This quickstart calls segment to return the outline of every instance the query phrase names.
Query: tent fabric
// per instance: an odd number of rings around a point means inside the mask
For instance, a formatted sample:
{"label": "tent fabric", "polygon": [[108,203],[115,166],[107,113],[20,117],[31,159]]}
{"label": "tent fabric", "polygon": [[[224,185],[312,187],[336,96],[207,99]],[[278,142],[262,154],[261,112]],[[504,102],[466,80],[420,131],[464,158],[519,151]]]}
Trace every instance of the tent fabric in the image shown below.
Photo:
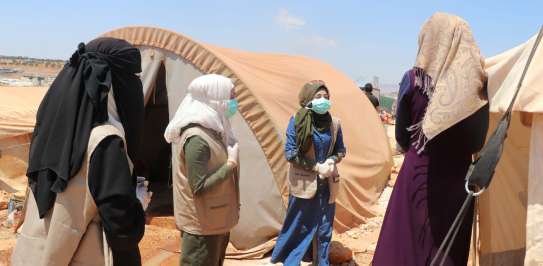
{"label": "tent fabric", "polygon": [[33,131],[37,109],[47,89],[42,87],[0,87],[0,139],[30,133]]}
{"label": "tent fabric", "polygon": [[0,190],[20,195],[24,195],[27,184],[26,172],[28,157],[30,139],[34,126],[37,109],[47,89],[42,87],[0,87]]}
{"label": "tent fabric", "polygon": [[[482,194],[480,201],[479,215],[480,229],[480,265],[539,265],[543,263],[541,257],[543,245],[543,213],[541,205],[543,190],[543,176],[541,170],[542,161],[541,146],[543,142],[543,129],[540,124],[543,111],[543,49],[541,44],[537,50],[526,75],[513,109],[514,113],[502,156],[495,173],[493,181],[486,192]],[[485,65],[488,76],[488,87],[491,117],[490,134],[509,105],[536,38],[535,36],[526,42],[514,48],[503,53],[487,59]]]}
{"label": "tent fabric", "polygon": [[[237,113],[231,120],[234,133],[241,140],[240,147],[241,151],[240,158],[242,162],[241,167],[241,177],[248,177],[240,179],[240,188],[242,192],[240,218],[238,225],[232,229],[230,239],[240,250],[253,249],[250,253],[245,252],[245,256],[259,256],[255,253],[256,249],[263,254],[269,251],[269,245],[261,245],[267,242],[279,232],[286,210],[282,205],[281,197],[271,170],[264,154],[258,142],[244,119]],[[143,84],[155,84],[156,74],[163,63],[165,72],[165,82],[168,98],[168,106],[170,118],[176,111],[186,92],[188,85],[195,78],[204,74],[182,58],[168,51],[149,47],[139,47],[142,55],[142,71],[141,78]],[[148,104],[154,100],[155,87],[144,85],[144,94]],[[179,167],[178,157],[174,156],[172,160],[172,169]],[[172,145],[173,154],[179,154],[179,147]],[[153,137],[162,138],[162,133]]]}
{"label": "tent fabric", "polygon": [[[124,39],[143,50],[152,49],[157,57],[160,52],[164,54],[167,79],[174,79],[175,75],[181,85],[198,75],[193,71],[186,73],[189,65],[202,74],[215,73],[229,77],[234,81],[236,94],[239,104],[240,117],[249,129],[252,136],[264,155],[265,161],[272,174],[275,188],[282,199],[283,206],[267,205],[264,213],[276,212],[285,208],[288,195],[288,189],[286,177],[287,165],[283,152],[284,135],[289,119],[297,109],[297,95],[300,89],[307,81],[315,79],[324,80],[331,91],[332,113],[341,119],[348,154],[340,167],[342,182],[337,203],[335,229],[341,232],[365,222],[366,219],[375,215],[374,205],[386,183],[392,164],[391,152],[384,129],[375,110],[353,81],[327,64],[305,57],[274,54],[247,52],[199,43],[179,34],[162,29],[143,27],[129,27],[107,32],[104,36]],[[170,116],[174,113],[180,101],[184,95],[184,88],[177,83],[166,80],[176,89],[168,88],[170,103]],[[253,179],[252,186],[258,186],[258,176],[244,176]],[[238,229],[240,234],[252,225],[248,224]],[[353,107],[362,115],[352,115]],[[269,227],[280,226],[281,221]],[[242,202],[245,195],[242,187]],[[278,217],[271,217],[270,222]],[[235,239],[234,231],[231,237]]]}
{"label": "tent fabric", "polygon": [[528,198],[526,232],[526,250],[525,265],[530,266],[543,265],[543,114],[538,114],[533,117],[529,159],[530,157],[528,180]]}
{"label": "tent fabric", "polygon": [[[530,40],[514,48],[503,53],[487,59],[485,62],[485,69],[489,77],[488,83],[489,101],[491,102],[490,109],[491,112],[505,112],[509,105],[528,59],[537,36],[533,36]],[[543,42],[538,47],[525,77],[513,110],[531,113],[543,113],[543,93],[542,89],[543,79]]]}
{"label": "tent fabric", "polygon": [[[505,142],[505,147],[491,184],[479,199],[479,207],[480,265],[522,265],[524,257],[524,251],[526,240],[526,216],[529,146],[531,130],[522,124],[518,113],[514,113],[509,130],[508,137]],[[493,131],[502,115],[498,113],[491,113],[489,132]]]}
{"label": "tent fabric", "polygon": [[264,258],[266,254],[274,248],[276,241],[276,236],[273,239],[257,246],[244,250],[237,249],[232,243],[229,243],[226,250],[226,257],[230,259],[260,259]]}
{"label": "tent fabric", "polygon": [[[332,101],[336,103],[331,112],[342,120],[348,152],[348,156],[341,166],[340,171],[344,181],[340,193],[336,220],[338,228],[345,230],[375,214],[372,206],[376,201],[390,171],[391,161],[391,153],[384,130],[375,111],[359,91],[358,87],[351,80],[328,65],[316,60],[295,56],[246,52],[197,43],[187,37],[162,29],[143,27],[128,27],[108,32],[104,36],[124,39],[137,46],[147,46],[159,48],[175,53],[195,66],[204,73],[217,73],[233,79],[241,114],[248,123],[263,149],[279,186],[282,196],[286,199],[288,192],[286,181],[287,164],[283,155],[283,137],[289,118],[297,108],[297,92],[307,80],[320,79],[326,82],[331,91]],[[367,115],[352,116],[352,108],[357,108],[359,112]]]}
{"label": "tent fabric", "polygon": [[27,186],[26,167],[27,169],[29,149],[31,134],[24,134],[0,139],[0,190],[22,196],[25,192]]}

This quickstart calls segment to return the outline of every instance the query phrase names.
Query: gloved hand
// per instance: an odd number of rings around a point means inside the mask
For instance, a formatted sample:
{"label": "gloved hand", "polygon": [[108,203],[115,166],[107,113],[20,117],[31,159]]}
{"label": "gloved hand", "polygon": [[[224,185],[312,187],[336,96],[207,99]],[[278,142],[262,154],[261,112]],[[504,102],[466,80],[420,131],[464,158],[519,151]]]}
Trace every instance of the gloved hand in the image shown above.
{"label": "gloved hand", "polygon": [[335,168],[336,167],[336,163],[334,159],[330,158],[328,159],[323,163],[330,165],[331,165]]}
{"label": "gloved hand", "polygon": [[339,182],[339,178],[340,176],[336,164],[335,160],[329,159],[326,161],[330,160],[329,164],[330,163],[333,163],[333,171],[330,177],[333,182]]}
{"label": "gloved hand", "polygon": [[325,179],[333,176],[337,174],[337,169],[335,161],[332,159],[327,159],[323,164],[327,166],[330,171],[329,173],[325,173],[323,174],[319,173],[319,178],[321,179]]}
{"label": "gloved hand", "polygon": [[149,183],[144,177],[138,176],[137,178],[136,195],[138,199],[141,203],[144,210],[148,207],[149,202],[151,201],[152,194],[153,193],[148,191],[148,183]]}
{"label": "gloved hand", "polygon": [[227,152],[228,156],[227,163],[229,163],[234,166],[234,167],[238,165],[239,157],[239,143],[234,143],[236,144],[230,145],[227,148]]}
{"label": "gloved hand", "polygon": [[333,172],[333,165],[325,162],[323,163],[317,163],[314,168],[314,171],[318,173],[319,174],[319,178],[323,179],[329,177]]}

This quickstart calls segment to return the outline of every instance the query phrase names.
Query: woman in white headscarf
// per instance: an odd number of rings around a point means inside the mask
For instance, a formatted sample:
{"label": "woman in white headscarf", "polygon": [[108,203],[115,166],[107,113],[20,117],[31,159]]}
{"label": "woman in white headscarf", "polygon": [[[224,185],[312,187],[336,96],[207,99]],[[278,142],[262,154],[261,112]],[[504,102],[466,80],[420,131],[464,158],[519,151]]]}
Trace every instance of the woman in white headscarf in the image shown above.
{"label": "woman in white headscarf", "polygon": [[214,266],[223,264],[226,248],[229,241],[229,230],[237,224],[239,216],[239,151],[238,144],[233,135],[229,119],[237,112],[237,102],[234,98],[234,85],[231,80],[221,75],[209,74],[197,78],[190,83],[187,94],[166,130],[165,135],[167,142],[175,144],[176,155],[179,160],[179,169],[175,169],[174,176],[174,210],[177,226],[182,232],[181,265],[191,265]]}
{"label": "woman in white headscarf", "polygon": [[[419,36],[419,49],[415,66],[405,74],[401,83],[398,102],[396,126],[396,139],[400,147],[407,153],[388,205],[372,265],[405,265],[410,266],[429,265],[449,229],[465,198],[464,179],[474,154],[483,146],[488,126],[488,106],[484,94],[485,74],[483,68],[483,61],[468,24],[459,17],[442,13],[435,13],[423,26]],[[449,254],[445,259],[445,265],[466,265],[468,259],[472,217],[472,211],[468,211]]]}

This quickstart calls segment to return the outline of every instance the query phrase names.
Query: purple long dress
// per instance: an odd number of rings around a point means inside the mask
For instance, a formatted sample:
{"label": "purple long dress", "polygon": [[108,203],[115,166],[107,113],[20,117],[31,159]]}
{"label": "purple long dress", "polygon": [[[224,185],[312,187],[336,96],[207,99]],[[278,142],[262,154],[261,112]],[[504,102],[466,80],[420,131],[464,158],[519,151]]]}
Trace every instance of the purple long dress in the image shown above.
{"label": "purple long dress", "polygon": [[[417,139],[406,128],[422,120],[429,100],[422,87],[416,86],[414,81],[416,73],[414,68],[405,74],[401,84],[396,127],[396,138],[399,145],[407,151],[387,208],[372,264],[376,266],[413,265],[411,266],[429,265],[451,225],[467,194],[464,189],[464,179],[471,160],[471,156],[482,147],[488,125],[488,106],[483,107],[476,113],[443,132],[429,142],[421,153],[416,153],[419,147],[412,142]],[[445,265],[466,265],[469,252],[473,206],[464,221],[449,255]]]}

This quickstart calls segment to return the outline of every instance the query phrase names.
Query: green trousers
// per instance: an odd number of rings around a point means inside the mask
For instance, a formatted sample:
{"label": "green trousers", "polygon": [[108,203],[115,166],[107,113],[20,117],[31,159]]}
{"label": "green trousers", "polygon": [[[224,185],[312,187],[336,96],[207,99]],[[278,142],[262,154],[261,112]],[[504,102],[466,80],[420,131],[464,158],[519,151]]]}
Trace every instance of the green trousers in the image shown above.
{"label": "green trousers", "polygon": [[185,232],[181,232],[182,239],[180,265],[183,266],[223,266],[226,249],[229,242],[229,233],[221,235],[208,235],[204,236],[200,235],[195,235]]}

